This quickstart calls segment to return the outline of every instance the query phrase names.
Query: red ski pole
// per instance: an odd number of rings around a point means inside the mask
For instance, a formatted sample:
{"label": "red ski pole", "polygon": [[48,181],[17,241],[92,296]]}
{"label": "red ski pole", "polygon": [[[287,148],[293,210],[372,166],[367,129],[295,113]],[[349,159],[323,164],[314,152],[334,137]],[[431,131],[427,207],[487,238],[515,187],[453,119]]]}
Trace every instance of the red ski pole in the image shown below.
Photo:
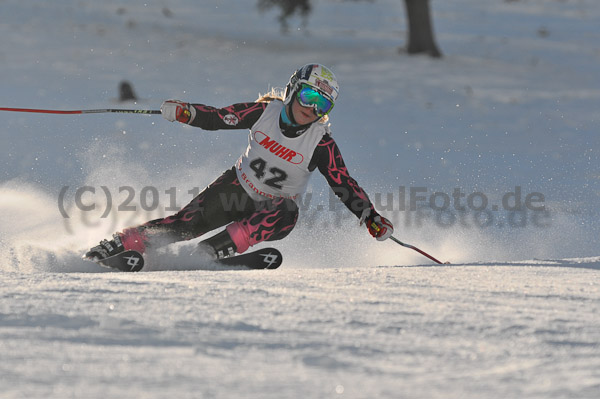
{"label": "red ski pole", "polygon": [[[392,236],[390,236],[390,239],[400,245],[414,250],[425,256],[433,261],[438,264],[450,264],[450,262],[442,262],[430,255],[416,247],[412,245],[403,242]],[[379,226],[375,223],[372,223],[371,226],[374,229],[378,231],[380,230]]]}
{"label": "red ski pole", "polygon": [[430,255],[416,247],[412,245],[405,243],[404,243],[392,236],[391,235],[390,239],[395,242],[407,248],[413,249],[414,250],[425,256],[438,264],[450,264],[450,262],[442,262]]}
{"label": "red ski pole", "polygon": [[0,107],[0,111],[23,112],[36,113],[59,114],[81,114],[104,113],[120,113],[149,114],[161,114],[161,110],[147,110],[125,109],[104,109],[82,110],[53,110],[39,109],[17,108],[12,108]]}

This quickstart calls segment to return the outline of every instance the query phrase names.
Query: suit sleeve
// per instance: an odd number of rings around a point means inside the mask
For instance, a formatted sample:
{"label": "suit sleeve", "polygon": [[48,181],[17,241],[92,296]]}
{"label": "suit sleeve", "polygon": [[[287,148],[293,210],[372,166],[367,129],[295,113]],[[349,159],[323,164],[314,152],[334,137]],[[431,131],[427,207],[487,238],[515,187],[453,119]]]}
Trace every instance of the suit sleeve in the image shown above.
{"label": "suit sleeve", "polygon": [[350,176],[338,146],[330,135],[325,135],[315,150],[311,163],[316,166],[326,179],[335,194],[357,218],[360,218],[365,209],[371,209],[371,211],[376,213],[374,208],[366,193],[352,177]]}
{"label": "suit sleeve", "polygon": [[217,108],[201,104],[192,104],[196,111],[196,116],[190,125],[201,128],[205,130],[240,129],[249,129],[255,124],[263,113],[268,104],[260,102],[251,102],[249,103],[239,103],[223,108]]}

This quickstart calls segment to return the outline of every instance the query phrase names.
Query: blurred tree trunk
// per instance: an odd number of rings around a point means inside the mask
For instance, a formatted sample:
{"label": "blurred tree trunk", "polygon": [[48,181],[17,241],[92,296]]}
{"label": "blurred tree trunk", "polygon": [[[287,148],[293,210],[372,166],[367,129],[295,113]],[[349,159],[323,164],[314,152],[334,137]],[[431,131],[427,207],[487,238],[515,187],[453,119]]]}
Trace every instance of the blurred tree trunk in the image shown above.
{"label": "blurred tree trunk", "polygon": [[[436,58],[443,56],[435,43],[430,12],[429,0],[404,0],[408,22],[409,30],[408,39],[406,48],[407,54],[420,54],[424,53]],[[266,11],[276,7],[280,8],[281,12],[279,20],[282,33],[289,33],[288,18],[298,14],[303,18],[304,24],[306,24],[307,19],[312,10],[311,0],[258,0],[257,6],[260,11]],[[372,2],[375,0],[341,0],[344,1],[361,1]]]}
{"label": "blurred tree trunk", "polygon": [[442,55],[435,42],[430,13],[429,0],[404,0],[407,14],[409,28],[408,43],[406,50],[409,54],[414,54],[425,53],[433,57],[441,57]]}

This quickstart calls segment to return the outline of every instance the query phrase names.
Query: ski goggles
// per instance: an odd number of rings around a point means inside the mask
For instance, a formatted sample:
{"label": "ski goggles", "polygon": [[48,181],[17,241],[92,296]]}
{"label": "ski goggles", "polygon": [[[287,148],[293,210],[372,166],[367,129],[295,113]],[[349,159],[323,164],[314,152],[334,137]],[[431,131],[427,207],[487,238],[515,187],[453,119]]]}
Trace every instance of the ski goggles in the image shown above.
{"label": "ski goggles", "polygon": [[312,87],[304,83],[300,88],[297,95],[297,99],[302,106],[307,107],[313,107],[316,113],[319,117],[323,117],[329,113],[333,107],[333,102],[327,97]]}

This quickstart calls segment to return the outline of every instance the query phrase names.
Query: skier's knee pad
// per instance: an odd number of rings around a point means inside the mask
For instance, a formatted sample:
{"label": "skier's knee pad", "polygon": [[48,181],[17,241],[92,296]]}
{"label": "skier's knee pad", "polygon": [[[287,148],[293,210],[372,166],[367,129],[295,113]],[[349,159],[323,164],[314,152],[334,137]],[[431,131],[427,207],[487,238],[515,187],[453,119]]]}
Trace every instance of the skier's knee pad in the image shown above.
{"label": "skier's knee pad", "polygon": [[126,228],[123,232],[119,234],[120,239],[125,250],[134,250],[143,253],[146,251],[146,246],[148,239],[146,235],[143,230],[139,230],[136,228]]}
{"label": "skier's knee pad", "polygon": [[227,230],[239,253],[245,252],[249,247],[261,242],[279,240],[285,238],[295,226],[298,216],[298,206],[291,200],[283,200],[273,201],[272,205],[259,210],[249,217],[237,222],[235,222],[227,226]]}

